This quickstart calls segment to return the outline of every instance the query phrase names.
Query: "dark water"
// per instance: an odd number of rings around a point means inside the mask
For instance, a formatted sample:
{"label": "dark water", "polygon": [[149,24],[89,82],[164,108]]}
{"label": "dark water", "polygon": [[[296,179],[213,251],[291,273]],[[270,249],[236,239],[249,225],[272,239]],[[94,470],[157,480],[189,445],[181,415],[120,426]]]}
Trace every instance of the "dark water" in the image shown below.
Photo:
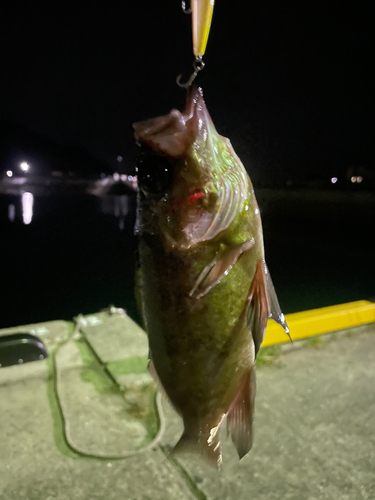
{"label": "dark water", "polygon": [[267,260],[280,301],[285,313],[293,312],[363,299],[375,299],[375,248],[373,236],[375,227],[375,193],[354,192],[274,191],[264,191],[259,193],[258,200],[262,212]]}
{"label": "dark water", "polygon": [[[55,319],[70,319],[78,314],[96,312],[110,304],[125,308],[131,316],[137,318],[134,295],[135,241],[133,234],[135,199],[115,197],[100,198],[89,195],[64,195],[23,197],[24,213],[20,196],[2,194],[0,198],[0,227],[1,231],[0,264],[1,300],[0,327],[10,326]],[[283,310],[287,313],[360,299],[375,297],[375,274],[373,234],[375,225],[375,195],[368,193],[337,193],[331,192],[258,190],[257,195],[263,219],[267,261]],[[33,200],[31,221],[30,204]]]}

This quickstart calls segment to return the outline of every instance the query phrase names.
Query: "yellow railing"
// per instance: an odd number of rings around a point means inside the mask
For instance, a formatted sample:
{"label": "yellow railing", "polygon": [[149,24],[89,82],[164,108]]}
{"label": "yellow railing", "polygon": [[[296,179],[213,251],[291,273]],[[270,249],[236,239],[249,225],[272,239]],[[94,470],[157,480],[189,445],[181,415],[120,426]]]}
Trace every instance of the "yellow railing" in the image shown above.
{"label": "yellow railing", "polygon": [[[290,330],[290,334],[293,341],[306,338],[317,335],[345,329],[366,324],[375,323],[375,303],[364,300],[310,310],[286,315],[286,319]],[[269,320],[265,337],[262,347],[282,343],[290,341],[281,327],[273,321]]]}

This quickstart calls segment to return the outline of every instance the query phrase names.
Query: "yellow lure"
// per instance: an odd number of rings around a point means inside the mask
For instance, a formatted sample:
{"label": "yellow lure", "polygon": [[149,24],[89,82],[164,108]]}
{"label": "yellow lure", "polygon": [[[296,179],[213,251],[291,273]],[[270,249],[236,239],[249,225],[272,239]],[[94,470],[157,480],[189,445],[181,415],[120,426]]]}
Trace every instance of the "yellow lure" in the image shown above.
{"label": "yellow lure", "polygon": [[193,52],[196,58],[202,58],[205,52],[207,44],[211,23],[213,13],[214,3],[215,0],[191,0],[192,20],[193,46]]}

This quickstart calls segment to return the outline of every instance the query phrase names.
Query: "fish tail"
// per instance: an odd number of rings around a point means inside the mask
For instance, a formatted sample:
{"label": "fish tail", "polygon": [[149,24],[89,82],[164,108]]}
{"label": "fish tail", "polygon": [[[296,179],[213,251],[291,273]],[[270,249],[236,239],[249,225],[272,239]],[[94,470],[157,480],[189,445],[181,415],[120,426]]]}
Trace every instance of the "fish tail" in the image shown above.
{"label": "fish tail", "polygon": [[218,433],[214,436],[205,438],[202,435],[198,438],[195,436],[186,432],[186,429],[172,451],[172,454],[176,456],[188,454],[201,456],[211,465],[218,469],[220,468],[222,460],[221,450]]}

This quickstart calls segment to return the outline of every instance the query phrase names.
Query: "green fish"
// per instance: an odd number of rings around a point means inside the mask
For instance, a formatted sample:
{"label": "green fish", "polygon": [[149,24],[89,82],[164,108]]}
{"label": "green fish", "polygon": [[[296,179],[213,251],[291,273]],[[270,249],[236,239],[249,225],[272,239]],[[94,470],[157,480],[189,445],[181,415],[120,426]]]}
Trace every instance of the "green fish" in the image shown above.
{"label": "green fish", "polygon": [[267,321],[270,316],[289,332],[278,302],[265,261],[261,217],[250,178],[228,139],[218,134],[209,115],[200,89],[194,89],[188,96],[186,108],[182,113],[174,109],[169,114],[134,124],[136,141],[141,147],[137,170],[139,188],[136,231],[139,237],[139,292],[145,328],[148,334],[150,354],[150,371],[156,375],[173,405],[183,420],[184,432],[174,451],[197,451],[219,467],[222,460],[219,433],[225,419],[240,459],[250,451],[253,440],[253,417],[255,390],[255,360],[264,337]]}

